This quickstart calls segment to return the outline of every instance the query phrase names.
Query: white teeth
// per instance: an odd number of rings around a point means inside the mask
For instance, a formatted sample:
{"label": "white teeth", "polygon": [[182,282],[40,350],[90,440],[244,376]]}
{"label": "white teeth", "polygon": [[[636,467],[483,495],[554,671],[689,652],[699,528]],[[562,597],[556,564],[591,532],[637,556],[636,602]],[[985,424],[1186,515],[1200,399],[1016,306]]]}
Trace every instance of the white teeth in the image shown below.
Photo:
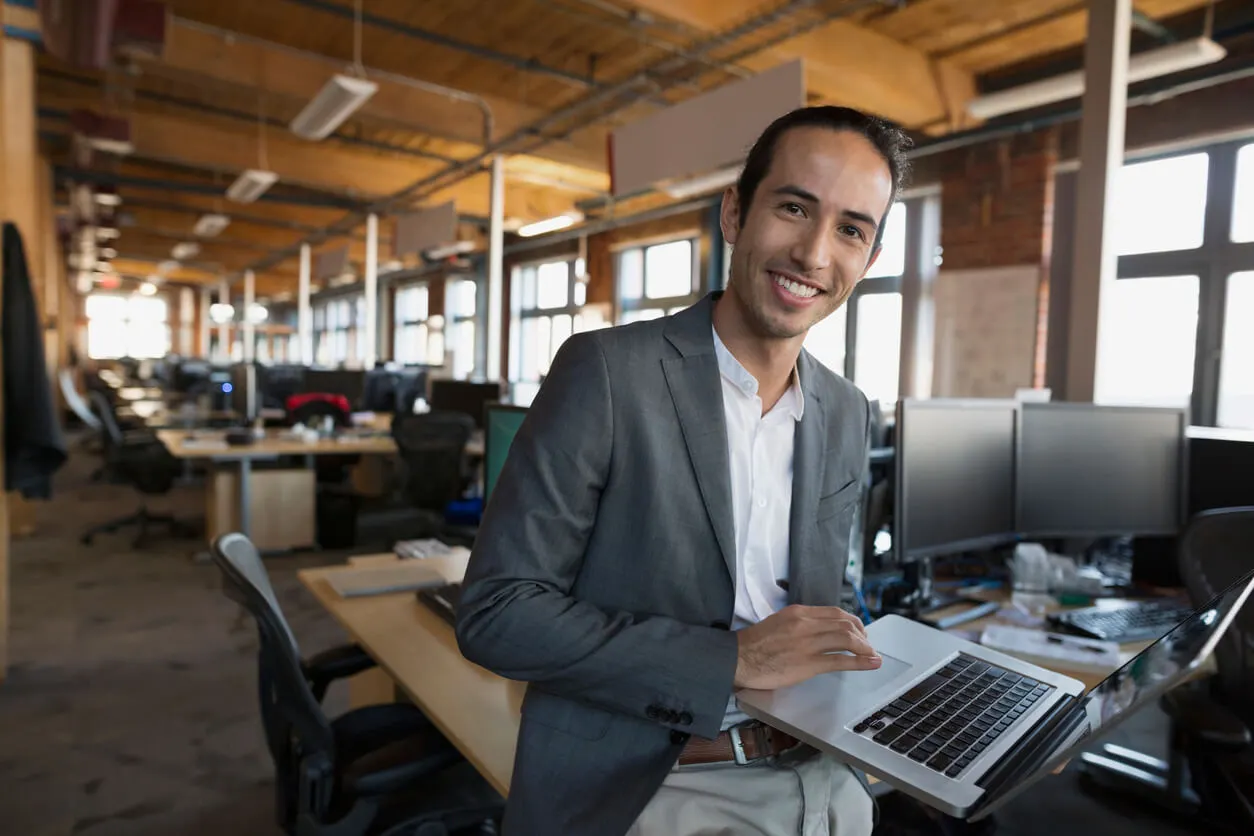
{"label": "white teeth", "polygon": [[774,280],[777,284],[800,298],[810,298],[817,294],[817,289],[788,279],[778,275],[773,275]]}

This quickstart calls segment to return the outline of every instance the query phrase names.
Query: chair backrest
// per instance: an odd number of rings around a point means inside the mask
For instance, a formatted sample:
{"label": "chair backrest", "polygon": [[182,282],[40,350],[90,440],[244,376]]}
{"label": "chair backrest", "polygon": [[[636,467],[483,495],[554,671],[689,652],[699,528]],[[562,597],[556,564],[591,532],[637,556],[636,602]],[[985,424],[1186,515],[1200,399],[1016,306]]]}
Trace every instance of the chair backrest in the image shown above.
{"label": "chair backrest", "polygon": [[408,472],[404,492],[409,502],[418,508],[442,512],[448,503],[458,498],[465,480],[464,461],[465,448],[475,427],[474,419],[467,415],[454,412],[433,411],[425,414],[395,413],[392,424],[392,434]]}
{"label": "chair backrest", "polygon": [[[1254,567],[1254,506],[1206,511],[1193,516],[1180,540],[1179,553],[1180,569],[1193,604],[1200,606],[1249,573]],[[1217,684],[1221,691],[1224,704],[1254,727],[1254,606],[1247,603],[1214,651],[1218,670]]]}
{"label": "chair backrest", "polygon": [[307,681],[295,639],[280,609],[266,570],[254,545],[242,533],[226,533],[211,544],[211,555],[222,574],[224,594],[243,606],[255,619],[260,634],[259,683],[262,719],[268,743],[281,779],[291,776],[297,758],[321,751],[334,761],[334,739],[330,725]]}
{"label": "chair backrest", "polygon": [[99,420],[103,440],[107,447],[121,444],[123,440],[123,434],[119,424],[113,403],[105,393],[94,390],[89,393],[89,402],[94,413]]}
{"label": "chair backrest", "polygon": [[65,367],[58,371],[58,379],[61,391],[67,405],[83,424],[94,430],[101,430],[101,420],[93,413],[91,408],[76,389],[72,369]]}
{"label": "chair backrest", "polygon": [[306,426],[314,426],[320,424],[323,417],[329,416],[334,419],[336,426],[346,426],[350,423],[351,415],[336,404],[326,400],[307,400],[289,412],[289,422],[293,424],[300,423]]}

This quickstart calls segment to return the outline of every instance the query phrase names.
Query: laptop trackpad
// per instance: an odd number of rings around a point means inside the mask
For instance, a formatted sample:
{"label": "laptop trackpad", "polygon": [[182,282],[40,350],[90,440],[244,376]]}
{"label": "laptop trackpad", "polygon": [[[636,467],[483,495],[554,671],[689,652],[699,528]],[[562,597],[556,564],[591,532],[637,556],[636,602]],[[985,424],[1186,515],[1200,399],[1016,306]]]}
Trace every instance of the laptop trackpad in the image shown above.
{"label": "laptop trackpad", "polygon": [[832,676],[834,691],[831,695],[837,705],[857,705],[867,698],[897,682],[912,669],[912,665],[894,657],[881,653],[883,663],[879,669],[841,672]]}

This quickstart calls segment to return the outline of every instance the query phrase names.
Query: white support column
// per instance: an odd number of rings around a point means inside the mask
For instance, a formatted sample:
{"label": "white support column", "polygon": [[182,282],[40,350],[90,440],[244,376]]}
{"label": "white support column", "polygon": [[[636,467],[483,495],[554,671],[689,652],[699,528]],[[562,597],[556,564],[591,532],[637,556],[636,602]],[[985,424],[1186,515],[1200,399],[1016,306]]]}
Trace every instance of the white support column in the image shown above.
{"label": "white support column", "polygon": [[298,327],[299,363],[306,366],[313,365],[314,353],[312,327],[312,313],[310,304],[312,259],[310,245],[304,243],[300,249],[298,296]]}
{"label": "white support column", "polygon": [[191,356],[195,348],[195,292],[190,288],[184,287],[179,289],[178,296],[179,301],[177,318],[178,324],[176,347],[176,352],[183,357]]}
{"label": "white support column", "polygon": [[[223,363],[230,362],[232,346],[230,340],[230,321],[224,321],[219,324],[218,337],[218,355],[214,358],[216,362]],[[230,284],[227,279],[223,278],[220,283],[219,290],[219,303],[224,304],[231,304]]]}
{"label": "white support column", "polygon": [[1108,222],[1113,206],[1114,184],[1124,156],[1127,83],[1132,4],[1131,0],[1090,0],[1085,58],[1085,82],[1080,129],[1080,175],[1077,182],[1074,251],[1067,345],[1067,367],[1065,401],[1092,402],[1100,389],[1098,361],[1102,353],[1102,304],[1116,277],[1117,258],[1113,249],[1112,229]]}
{"label": "white support column", "polygon": [[501,366],[503,323],[503,228],[504,212],[504,157],[498,154],[492,160],[491,167],[487,272],[488,288],[486,326],[487,330],[486,351],[486,379],[494,382],[502,379]]}
{"label": "white support column", "polygon": [[363,359],[363,368],[368,370],[374,367],[378,353],[377,316],[378,306],[378,216],[372,213],[367,218],[364,288],[365,302],[365,335],[366,353]]}
{"label": "white support column", "polygon": [[200,294],[199,326],[197,330],[198,340],[196,355],[202,359],[210,359],[210,343],[212,322],[209,316],[209,310],[212,303],[211,290],[206,286],[202,286]]}
{"label": "white support column", "polygon": [[243,307],[239,319],[241,323],[243,347],[243,362],[250,363],[255,359],[255,325],[250,316],[250,312],[255,302],[255,273],[251,270],[246,270],[244,274]]}

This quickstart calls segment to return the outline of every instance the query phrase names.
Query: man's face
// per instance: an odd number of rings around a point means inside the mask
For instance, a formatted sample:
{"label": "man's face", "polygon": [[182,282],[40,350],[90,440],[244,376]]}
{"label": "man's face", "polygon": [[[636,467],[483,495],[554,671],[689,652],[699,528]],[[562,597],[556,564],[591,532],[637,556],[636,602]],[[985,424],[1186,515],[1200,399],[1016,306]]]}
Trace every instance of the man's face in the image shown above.
{"label": "man's face", "polygon": [[727,190],[722,206],[721,225],[725,239],[733,245],[729,287],[745,312],[750,326],[763,338],[790,339],[804,335],[808,329],[842,305],[878,255],[872,246],[892,195],[891,173],[885,160],[866,138],[854,132],[802,126],[788,131],[778,139],[770,168],[756,191],[741,225],[735,188]]}

